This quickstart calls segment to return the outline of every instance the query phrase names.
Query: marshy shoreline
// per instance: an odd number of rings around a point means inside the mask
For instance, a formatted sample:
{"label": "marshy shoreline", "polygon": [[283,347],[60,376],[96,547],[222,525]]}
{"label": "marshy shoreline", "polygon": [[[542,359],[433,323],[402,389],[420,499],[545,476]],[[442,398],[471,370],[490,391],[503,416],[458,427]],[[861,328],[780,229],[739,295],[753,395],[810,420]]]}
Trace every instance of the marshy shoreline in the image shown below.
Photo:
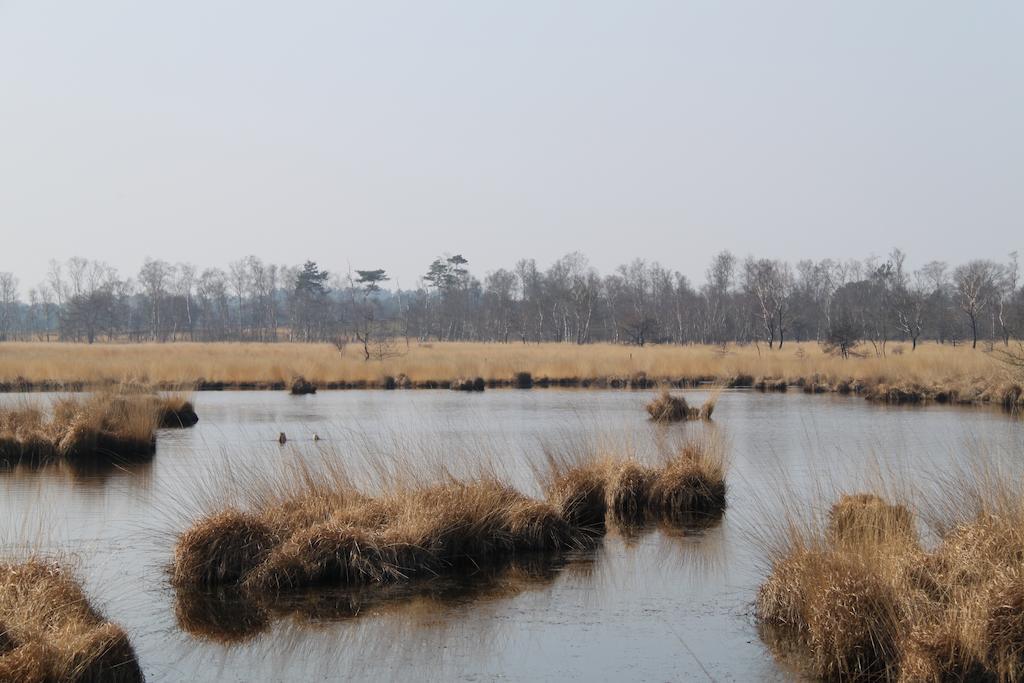
{"label": "marshy shoreline", "polygon": [[288,390],[301,377],[315,390],[500,389],[560,388],[646,390],[661,388],[685,389],[710,385],[767,392],[799,391],[810,394],[856,395],[872,401],[894,404],[934,403],[964,405],[998,405],[1010,410],[1024,409],[1024,385],[991,351],[927,343],[908,353],[901,345],[892,345],[887,355],[843,359],[826,353],[815,343],[790,343],[783,349],[769,351],[749,346],[650,346],[535,344],[448,343],[413,344],[393,357],[378,361],[365,361],[326,344],[184,343],[152,344],[5,343],[0,360],[0,392],[88,391],[134,381],[164,391]]}
{"label": "marshy shoreline", "polygon": [[[712,419],[655,425],[642,406],[657,393],[506,390],[477,398],[450,391],[393,395],[347,392],[293,398],[287,391],[198,396],[199,428],[161,434],[155,469],[125,466],[100,497],[58,472],[7,476],[8,508],[31,510],[39,487],[51,490],[57,506],[69,501],[76,519],[97,519],[96,531],[77,522],[69,531],[97,547],[116,549],[116,571],[103,558],[86,559],[85,589],[129,635],[150,680],[212,679],[209,661],[221,662],[241,680],[258,680],[270,670],[295,679],[425,672],[438,679],[465,671],[514,671],[522,679],[548,670],[524,664],[538,623],[546,642],[571,641],[592,659],[614,651],[627,661],[638,652],[653,663],[641,670],[643,678],[700,677],[700,671],[650,611],[661,610],[708,669],[748,680],[780,678],[800,663],[776,657],[775,643],[800,649],[802,641],[750,617],[757,587],[771,572],[746,533],[780,525],[816,486],[814,471],[800,473],[808,453],[819,464],[859,471],[865,429],[874,430],[879,444],[908,444],[915,452],[885,450],[878,455],[895,463],[932,463],[912,471],[925,479],[939,471],[943,446],[983,433],[985,448],[1017,449],[1021,422],[994,410],[897,410],[860,401],[734,392],[723,395]],[[174,581],[170,569],[179,535],[229,507],[251,516],[253,539],[274,537],[255,553],[261,561],[237,581]],[[686,467],[668,472],[663,459],[694,438],[723,437],[729,445],[727,478],[709,477],[701,502],[688,494]],[[898,636],[907,647],[891,670],[914,671],[943,660],[922,658],[938,643],[927,633]],[[461,664],[432,663],[402,644],[413,639],[459,655]],[[312,488],[297,474],[301,462],[340,471]],[[560,547],[541,548],[515,529],[542,529]],[[771,476],[775,465],[792,474],[792,495],[783,495]],[[212,555],[213,562],[186,562],[184,569],[243,567]],[[811,441],[798,435],[800,424],[834,425]],[[8,404],[60,401],[62,396],[7,396]],[[703,391],[685,395],[690,409],[715,394]],[[111,570],[127,588],[111,600]],[[490,628],[501,642],[480,644],[479,634]],[[979,461],[986,454],[949,446],[960,455]],[[270,437],[281,429],[293,438],[281,446]],[[829,626],[816,623],[815,638],[831,638]],[[854,569],[871,562],[844,551]],[[263,505],[287,512],[287,518],[264,515]],[[600,515],[606,532],[577,535],[575,529],[597,530]],[[934,539],[924,538],[920,549],[935,555]],[[844,566],[827,565],[833,576],[846,577]],[[913,602],[929,613],[942,602]],[[844,480],[837,490],[865,490]],[[544,657],[558,658],[557,646],[549,645]],[[456,485],[440,476],[449,468]],[[296,646],[303,659],[288,659]],[[436,496],[453,503],[435,506]]]}

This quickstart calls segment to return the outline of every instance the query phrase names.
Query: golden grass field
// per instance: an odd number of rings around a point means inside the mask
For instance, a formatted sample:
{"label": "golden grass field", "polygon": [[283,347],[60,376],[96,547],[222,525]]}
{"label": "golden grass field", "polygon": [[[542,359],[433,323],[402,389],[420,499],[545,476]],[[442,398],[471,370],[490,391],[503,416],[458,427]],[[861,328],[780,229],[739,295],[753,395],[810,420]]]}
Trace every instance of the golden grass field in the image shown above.
{"label": "golden grass field", "polygon": [[892,353],[893,344],[887,357],[841,358],[825,354],[816,343],[789,343],[781,350],[756,349],[752,346],[656,346],[636,347],[608,344],[577,345],[553,344],[441,343],[399,346],[399,355],[380,361],[365,361],[355,349],[341,353],[329,344],[264,344],[214,343],[119,344],[7,343],[0,345],[0,381],[12,382],[17,380],[98,383],[114,381],[187,385],[201,379],[230,383],[287,382],[297,374],[317,383],[366,381],[372,383],[403,374],[415,382],[453,379],[458,377],[509,378],[516,372],[530,372],[534,377],[565,378],[629,377],[640,373],[659,378],[728,378],[745,375],[795,380],[816,375],[826,379],[856,379],[932,383],[969,378],[997,378],[1006,371],[991,353],[963,346],[923,344],[914,352]]}
{"label": "golden grass field", "polygon": [[750,346],[650,346],[538,344],[445,343],[401,345],[393,358],[366,361],[354,348],[341,352],[329,344],[247,344],[223,343],[115,344],[7,343],[0,345],[0,383],[10,389],[38,387],[93,386],[108,383],[130,382],[167,387],[282,387],[299,375],[324,388],[388,386],[388,378],[398,379],[397,386],[445,386],[459,378],[480,377],[492,384],[511,384],[516,373],[528,372],[536,383],[593,386],[648,386],[635,378],[680,383],[715,381],[736,386],[762,383],[762,389],[799,385],[806,391],[875,392],[879,398],[896,402],[930,399],[953,402],[1023,402],[1019,382],[994,353],[962,346],[922,344],[912,353],[907,345],[890,344],[887,357],[868,356],[845,359],[827,354],[815,343],[789,343],[780,351]]}

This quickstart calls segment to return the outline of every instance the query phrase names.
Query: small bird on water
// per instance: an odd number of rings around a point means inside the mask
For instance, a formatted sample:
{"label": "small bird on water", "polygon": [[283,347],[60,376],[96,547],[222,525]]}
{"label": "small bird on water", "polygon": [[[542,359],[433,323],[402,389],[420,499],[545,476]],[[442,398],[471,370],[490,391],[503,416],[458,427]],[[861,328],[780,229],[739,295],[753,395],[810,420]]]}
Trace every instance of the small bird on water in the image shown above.
{"label": "small bird on water", "polygon": [[279,435],[278,440],[281,445],[285,444],[287,440],[286,434],[284,432],[280,432]]}

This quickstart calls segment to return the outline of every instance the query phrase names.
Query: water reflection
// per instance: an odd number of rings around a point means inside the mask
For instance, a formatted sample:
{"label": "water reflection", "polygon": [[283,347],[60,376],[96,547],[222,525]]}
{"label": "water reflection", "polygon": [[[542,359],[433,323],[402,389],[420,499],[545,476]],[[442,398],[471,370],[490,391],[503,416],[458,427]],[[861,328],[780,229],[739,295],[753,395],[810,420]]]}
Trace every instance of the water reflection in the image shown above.
{"label": "water reflection", "polygon": [[256,593],[230,589],[204,590],[176,590],[175,615],[180,628],[193,637],[224,644],[235,644],[248,641],[267,632],[273,621],[287,619],[297,626],[314,628],[370,615],[378,618],[383,615],[425,610],[429,611],[486,601],[509,598],[529,590],[537,590],[549,586],[560,572],[574,566],[590,567],[598,551],[592,550],[567,554],[518,556],[501,564],[458,575],[421,579],[406,583],[352,587],[319,587],[279,593]]}

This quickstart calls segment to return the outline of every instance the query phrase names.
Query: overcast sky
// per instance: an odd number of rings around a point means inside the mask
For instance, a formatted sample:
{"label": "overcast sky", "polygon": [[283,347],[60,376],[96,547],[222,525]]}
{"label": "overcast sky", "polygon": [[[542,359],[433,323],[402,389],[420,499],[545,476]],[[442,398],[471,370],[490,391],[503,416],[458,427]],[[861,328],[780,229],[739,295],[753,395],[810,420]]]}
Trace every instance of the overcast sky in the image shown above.
{"label": "overcast sky", "polygon": [[278,264],[314,259],[331,269],[384,267],[408,287],[441,252],[462,252],[479,275],[529,255],[545,265],[566,252],[581,249],[603,272],[632,257],[656,259],[701,281],[711,255],[721,249],[786,259],[866,256],[902,246],[914,267],[930,259],[1002,258],[1024,242],[1024,2],[863,1],[486,2],[177,2],[0,0],[0,271],[14,271],[25,289],[43,278],[49,258],[101,258],[133,276],[146,255],[212,267],[251,253]]}

